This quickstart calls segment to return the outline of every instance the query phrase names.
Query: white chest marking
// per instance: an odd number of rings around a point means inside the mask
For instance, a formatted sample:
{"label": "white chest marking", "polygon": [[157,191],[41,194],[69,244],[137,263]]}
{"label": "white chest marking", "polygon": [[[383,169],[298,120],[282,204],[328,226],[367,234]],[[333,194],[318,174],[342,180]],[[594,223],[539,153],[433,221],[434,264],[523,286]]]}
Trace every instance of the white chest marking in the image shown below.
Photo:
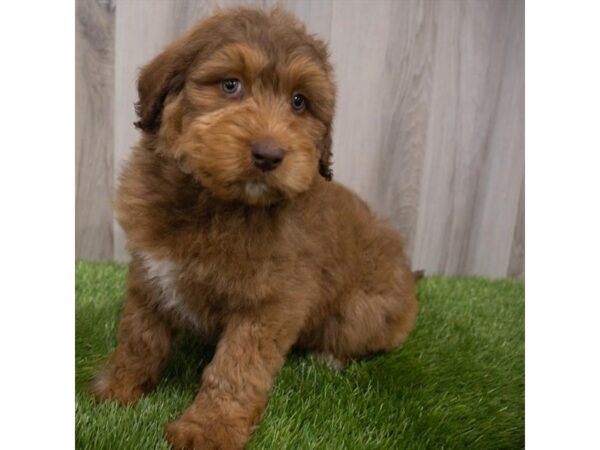
{"label": "white chest marking", "polygon": [[165,312],[174,313],[185,322],[193,326],[198,326],[195,316],[186,305],[178,294],[176,289],[179,272],[175,263],[168,259],[157,259],[147,254],[142,254],[142,259],[146,272],[148,281],[156,284],[161,292],[159,307]]}
{"label": "white chest marking", "polygon": [[261,197],[267,190],[267,186],[263,183],[259,181],[250,181],[245,184],[245,191],[247,196],[255,200]]}

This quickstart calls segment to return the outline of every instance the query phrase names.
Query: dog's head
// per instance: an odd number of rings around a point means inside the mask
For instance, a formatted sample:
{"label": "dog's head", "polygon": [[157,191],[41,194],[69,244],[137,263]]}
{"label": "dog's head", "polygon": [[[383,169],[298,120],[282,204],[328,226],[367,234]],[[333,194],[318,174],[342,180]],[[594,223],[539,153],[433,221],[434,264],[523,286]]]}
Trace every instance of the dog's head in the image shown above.
{"label": "dog's head", "polygon": [[136,109],[140,119],[136,124],[159,152],[176,159],[183,170],[191,174],[216,196],[225,200],[236,200],[251,204],[266,205],[284,198],[291,198],[308,189],[319,174],[327,180],[331,179],[331,129],[335,99],[335,89],[325,43],[306,33],[303,25],[283,10],[275,9],[267,13],[251,9],[222,10],[207,19],[173,43],[142,69],[138,82],[139,100]]}

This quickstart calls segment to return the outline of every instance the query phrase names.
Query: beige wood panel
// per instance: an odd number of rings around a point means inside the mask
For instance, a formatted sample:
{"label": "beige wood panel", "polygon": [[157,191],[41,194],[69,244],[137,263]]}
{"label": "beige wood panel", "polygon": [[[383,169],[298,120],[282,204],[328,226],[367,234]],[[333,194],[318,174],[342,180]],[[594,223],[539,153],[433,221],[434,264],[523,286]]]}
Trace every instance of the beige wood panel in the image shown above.
{"label": "beige wood panel", "polygon": [[508,0],[502,1],[436,2],[436,38],[429,124],[418,211],[417,232],[413,256],[414,264],[431,272],[451,274],[477,274],[493,276],[506,276],[508,270],[524,168],[524,10],[522,1]]}
{"label": "beige wood panel", "polygon": [[76,156],[76,257],[82,259],[104,260],[113,258],[113,241],[111,195],[113,183],[113,167],[112,163],[113,141],[112,129],[113,125],[114,21],[114,5],[109,1],[87,0],[77,0],[76,5],[76,118],[75,122]]}
{"label": "beige wood panel", "polygon": [[[413,265],[433,273],[520,276],[523,271],[523,173],[524,121],[523,0],[407,0],[403,1],[315,0],[196,1],[192,0],[116,0],[114,76],[114,136],[113,163],[109,158],[106,172],[111,182],[138,135],[133,126],[137,71],[174,38],[219,6],[246,4],[269,7],[277,2],[306,22],[308,30],[329,40],[339,90],[338,111],[334,126],[334,177],[359,193],[405,237]],[[114,223],[113,257],[122,260],[126,258],[122,233]],[[107,249],[105,240],[83,234],[78,222],[78,244],[95,238],[97,247]],[[81,196],[95,206],[104,190]],[[104,174],[95,150],[94,174]],[[90,177],[78,168],[78,196],[80,180]]]}
{"label": "beige wood panel", "polygon": [[266,0],[262,2],[249,2],[257,4],[263,3],[261,5],[268,8],[278,5],[283,7],[294,14],[305,23],[309,32],[318,35],[324,40],[329,41],[331,30],[333,3],[330,1],[316,0]]}
{"label": "beige wood panel", "polygon": [[416,227],[421,180],[428,126],[430,115],[429,107],[431,99],[432,63],[435,39],[434,7],[432,2],[413,1],[393,2],[390,18],[390,33],[386,46],[386,56],[381,78],[381,87],[391,95],[384,96],[380,111],[373,112],[382,116],[383,125],[376,150],[377,162],[372,203],[377,212],[396,226],[406,241],[407,251],[412,258]]}
{"label": "beige wood panel", "polygon": [[510,277],[514,277],[525,278],[525,196],[525,192],[524,179],[523,181],[520,193],[519,205],[517,209],[517,220],[515,226],[509,266],[507,275]]}
{"label": "beige wood panel", "polygon": [[407,249],[410,254],[414,240],[419,190],[429,115],[434,25],[432,3],[419,1],[379,2],[376,9],[371,3],[357,1],[352,3],[340,2],[334,3],[331,43],[339,88],[339,104],[335,127],[334,152],[334,171],[336,178],[365,197],[379,215],[387,219],[400,231],[407,242]]}
{"label": "beige wood panel", "polygon": [[379,112],[384,98],[391,94],[381,87],[381,78],[385,61],[385,44],[390,31],[390,17],[392,1],[377,2],[375,8],[373,3],[357,1],[333,2],[332,26],[330,43],[333,63],[336,74],[338,89],[337,111],[334,123],[333,150],[334,164],[333,169],[335,178],[363,196],[370,204],[375,198],[373,187],[377,176],[377,160],[376,155],[382,128],[382,116]]}

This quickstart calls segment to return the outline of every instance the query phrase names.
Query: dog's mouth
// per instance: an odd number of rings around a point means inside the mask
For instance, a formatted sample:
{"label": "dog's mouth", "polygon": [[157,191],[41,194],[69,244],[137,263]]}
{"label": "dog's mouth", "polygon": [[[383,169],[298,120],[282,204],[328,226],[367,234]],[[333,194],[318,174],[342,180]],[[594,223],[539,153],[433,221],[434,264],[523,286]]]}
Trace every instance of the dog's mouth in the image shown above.
{"label": "dog's mouth", "polygon": [[242,191],[243,201],[252,205],[268,205],[276,202],[282,199],[284,195],[280,190],[269,181],[269,177],[254,177],[242,182]]}
{"label": "dog's mouth", "polygon": [[239,199],[248,204],[265,206],[277,202],[286,196],[285,191],[285,186],[281,184],[280,175],[278,172],[279,168],[269,171],[263,171],[250,161],[245,167],[244,173],[240,175],[236,182]]}
{"label": "dog's mouth", "polygon": [[187,145],[182,145],[175,158],[183,171],[191,174],[208,190],[216,197],[226,201],[240,202],[257,206],[268,206],[283,200],[294,197],[308,188],[314,176],[313,162],[309,156],[303,157],[303,153],[295,153],[291,151],[274,166],[265,167],[262,160],[253,159],[247,145],[243,142],[233,142],[228,145],[214,145],[210,142],[205,142],[212,134],[206,133],[195,139],[191,138],[187,140]]}
{"label": "dog's mouth", "polygon": [[270,188],[264,181],[256,180],[251,180],[244,183],[244,191],[247,197],[251,199],[258,199],[262,198],[266,194],[267,194]]}
{"label": "dog's mouth", "polygon": [[257,206],[268,206],[281,200],[286,196],[285,187],[274,172],[264,173],[249,165],[232,171],[206,170],[202,165],[185,165],[185,159],[178,159],[179,168],[184,172],[193,175],[202,186],[212,192],[214,196],[226,201],[240,201],[247,204]]}

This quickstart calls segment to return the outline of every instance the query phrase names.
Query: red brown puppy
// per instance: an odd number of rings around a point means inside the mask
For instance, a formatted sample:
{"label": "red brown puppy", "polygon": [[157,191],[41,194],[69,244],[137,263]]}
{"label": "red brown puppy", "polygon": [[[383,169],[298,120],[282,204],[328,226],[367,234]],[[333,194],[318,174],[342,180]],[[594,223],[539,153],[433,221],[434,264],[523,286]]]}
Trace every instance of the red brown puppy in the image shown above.
{"label": "red brown puppy", "polygon": [[323,355],[343,366],[352,358],[395,348],[405,340],[414,326],[417,310],[414,280],[404,255],[399,235],[373,216],[366,204],[349,190],[331,180],[331,129],[336,91],[325,44],[305,31],[304,26],[281,8],[266,12],[246,8],[220,11],[171,44],[142,70],[139,79],[138,127],[143,133],[121,176],[116,199],[116,215],[126,234],[132,258],[117,349],[93,385],[96,399],[131,403],[156,385],[168,355],[172,334],[185,327],[217,342],[216,355],[204,371],[199,391],[192,405],[166,428],[167,438],[175,448],[240,449],[246,445],[264,409],[273,380],[292,345]]}

